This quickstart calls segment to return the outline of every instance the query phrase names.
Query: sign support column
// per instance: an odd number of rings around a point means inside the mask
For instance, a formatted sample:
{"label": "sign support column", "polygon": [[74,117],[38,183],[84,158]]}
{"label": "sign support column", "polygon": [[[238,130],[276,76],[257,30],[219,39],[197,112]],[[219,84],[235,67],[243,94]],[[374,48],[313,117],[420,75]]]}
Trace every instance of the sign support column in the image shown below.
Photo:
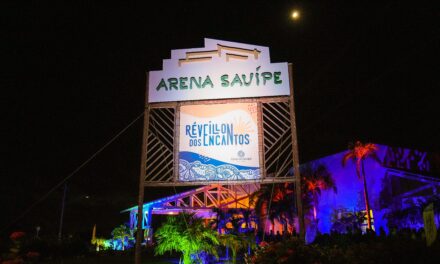
{"label": "sign support column", "polygon": [[300,231],[300,238],[305,240],[305,226],[303,214],[302,200],[301,189],[301,180],[299,162],[299,157],[297,137],[296,120],[295,113],[294,96],[292,68],[292,64],[290,62],[288,65],[289,74],[290,94],[290,111],[291,125],[292,147],[292,153],[295,183],[296,198],[298,214]]}
{"label": "sign support column", "polygon": [[145,164],[147,156],[147,149],[149,129],[149,116],[150,108],[148,100],[148,81],[149,75],[146,71],[146,88],[145,101],[144,118],[143,131],[142,146],[141,161],[139,181],[138,211],[137,220],[137,229],[135,251],[135,264],[141,264],[141,242],[143,238],[143,233],[142,229],[143,223],[143,212],[144,194],[144,190],[145,186],[144,186],[146,170],[146,164]]}

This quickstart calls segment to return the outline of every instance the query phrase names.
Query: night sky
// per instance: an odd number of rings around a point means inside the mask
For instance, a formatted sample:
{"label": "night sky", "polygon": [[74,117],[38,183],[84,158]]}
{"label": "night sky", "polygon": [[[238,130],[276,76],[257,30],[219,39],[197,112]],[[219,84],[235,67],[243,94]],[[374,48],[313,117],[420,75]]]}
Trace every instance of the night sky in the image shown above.
{"label": "night sky", "polygon": [[[163,59],[169,58],[171,49],[203,47],[204,37],[270,47],[272,62],[293,62],[300,160],[304,162],[345,150],[348,143],[357,139],[381,144],[433,151],[440,150],[439,109],[439,70],[438,49],[440,41],[439,9],[427,4],[404,4],[400,1],[381,2],[345,1],[162,1],[154,3],[116,5],[74,1],[70,4],[57,1],[48,3],[20,4],[14,1],[1,4],[2,38],[1,44],[3,113],[2,130],[3,153],[0,190],[0,228],[4,234],[19,228],[32,233],[37,225],[42,226],[41,235],[55,236],[58,227],[63,187],[58,189],[18,220],[21,213],[79,166],[143,111],[145,87],[145,71],[161,69]],[[66,234],[90,235],[93,224],[97,224],[98,234],[108,237],[112,228],[129,220],[127,215],[118,212],[136,204],[137,199],[142,130],[142,118],[68,181],[64,228]],[[147,188],[146,201],[175,192],[173,188]],[[300,21],[292,21],[289,15],[294,7],[301,11]]]}

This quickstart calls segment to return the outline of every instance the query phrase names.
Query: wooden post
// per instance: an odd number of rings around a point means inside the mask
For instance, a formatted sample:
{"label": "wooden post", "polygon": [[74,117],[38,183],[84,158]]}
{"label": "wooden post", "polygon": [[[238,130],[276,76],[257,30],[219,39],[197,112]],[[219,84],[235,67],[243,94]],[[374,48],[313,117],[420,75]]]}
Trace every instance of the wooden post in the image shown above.
{"label": "wooden post", "polygon": [[180,115],[181,103],[177,102],[174,109],[175,109],[174,122],[174,136],[173,153],[174,157],[173,158],[174,162],[173,167],[173,177],[174,181],[172,182],[178,182],[179,180],[179,154],[180,130]]}
{"label": "wooden post", "polygon": [[146,73],[146,88],[145,101],[144,118],[143,131],[142,146],[141,161],[139,181],[138,211],[137,224],[137,229],[135,251],[135,264],[141,264],[141,242],[143,238],[143,233],[142,229],[143,223],[143,214],[144,192],[144,186],[146,171],[147,146],[148,142],[149,126],[149,113],[150,109],[148,99],[148,92],[149,94],[148,88],[149,76],[147,71]]}
{"label": "wooden post", "polygon": [[293,160],[294,176],[296,180],[295,183],[296,197],[298,213],[300,232],[300,238],[305,240],[305,226],[303,214],[302,200],[301,189],[301,180],[299,164],[299,157],[297,137],[296,122],[295,112],[294,97],[293,78],[292,69],[292,65],[290,62],[288,65],[289,74],[290,94],[290,110],[292,145],[292,154]]}
{"label": "wooden post", "polygon": [[62,204],[60,216],[59,230],[58,233],[58,241],[61,242],[62,240],[62,234],[63,224],[64,214],[65,204],[67,188],[67,182],[65,182],[64,185],[64,189],[63,193]]}
{"label": "wooden post", "polygon": [[259,145],[258,143],[259,159],[260,170],[261,176],[260,174],[260,179],[264,180],[265,179],[267,175],[265,165],[265,159],[264,155],[265,151],[264,146],[264,139],[263,118],[263,107],[261,101],[260,101],[258,102],[257,103],[257,117],[258,135]]}

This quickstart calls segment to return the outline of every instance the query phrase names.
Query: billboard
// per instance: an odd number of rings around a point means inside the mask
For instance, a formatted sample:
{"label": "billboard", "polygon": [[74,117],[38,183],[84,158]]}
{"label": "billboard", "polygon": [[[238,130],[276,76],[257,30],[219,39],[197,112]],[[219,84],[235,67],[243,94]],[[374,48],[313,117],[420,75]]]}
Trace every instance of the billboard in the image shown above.
{"label": "billboard", "polygon": [[146,126],[144,130],[145,166],[143,166],[146,185],[200,185],[221,181],[225,184],[242,183],[246,181],[270,182],[292,180],[291,171],[296,134],[290,124],[294,121],[291,73],[293,66],[285,62],[271,62],[269,47],[257,45],[205,38],[203,47],[171,50],[170,57],[163,60],[161,69],[149,71],[147,81]]}
{"label": "billboard", "polygon": [[199,48],[172,50],[170,59],[163,60],[163,69],[149,72],[148,88],[149,92],[149,103],[220,99],[261,97],[274,96],[288,96],[290,93],[288,63],[271,63],[268,47],[211,39],[205,39],[205,47]]}
{"label": "billboard", "polygon": [[[144,114],[144,124],[142,148],[142,163],[140,175],[138,227],[142,221],[142,203],[144,192],[143,186],[182,186],[214,184],[230,184],[297,182],[296,187],[297,202],[301,203],[301,195],[293,93],[293,83],[291,77],[292,65],[285,62],[271,63],[269,47],[205,38],[204,47],[172,50],[170,58],[163,60],[162,69],[149,71],[147,77],[147,99]],[[304,221],[300,220],[300,231],[304,230]],[[302,220],[301,205],[297,211]],[[191,206],[199,202],[189,200]],[[186,202],[178,200],[175,205]],[[221,200],[222,194],[218,192],[218,196]]]}
{"label": "billboard", "polygon": [[186,105],[180,106],[179,145],[179,169],[178,173],[179,181],[215,181],[256,180],[261,178],[260,170],[257,104],[258,103],[229,103],[227,104]]}

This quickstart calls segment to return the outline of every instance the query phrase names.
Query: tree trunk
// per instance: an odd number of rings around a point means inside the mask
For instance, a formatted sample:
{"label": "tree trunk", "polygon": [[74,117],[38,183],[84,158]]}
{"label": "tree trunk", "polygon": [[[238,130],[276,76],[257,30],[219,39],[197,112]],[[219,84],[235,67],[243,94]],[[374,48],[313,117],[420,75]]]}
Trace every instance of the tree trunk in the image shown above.
{"label": "tree trunk", "polygon": [[316,206],[314,204],[313,208],[313,212],[314,220],[316,220],[317,216]]}
{"label": "tree trunk", "polygon": [[186,252],[184,252],[183,257],[183,263],[186,264],[191,264],[191,254]]}
{"label": "tree trunk", "polygon": [[368,194],[366,178],[364,166],[364,160],[361,161],[362,171],[363,184],[364,192],[364,197],[366,206],[367,216],[367,221],[368,229],[370,229],[371,231],[372,226],[371,222],[370,207],[368,196]]}
{"label": "tree trunk", "polygon": [[314,193],[313,196],[313,201],[314,199],[313,204],[314,202],[313,207],[314,220],[318,219],[317,218],[317,209],[316,209],[318,202],[318,198],[316,193]]}
{"label": "tree trunk", "polygon": [[283,226],[283,235],[287,234],[288,230],[288,221],[287,216],[285,219],[284,217]]}

